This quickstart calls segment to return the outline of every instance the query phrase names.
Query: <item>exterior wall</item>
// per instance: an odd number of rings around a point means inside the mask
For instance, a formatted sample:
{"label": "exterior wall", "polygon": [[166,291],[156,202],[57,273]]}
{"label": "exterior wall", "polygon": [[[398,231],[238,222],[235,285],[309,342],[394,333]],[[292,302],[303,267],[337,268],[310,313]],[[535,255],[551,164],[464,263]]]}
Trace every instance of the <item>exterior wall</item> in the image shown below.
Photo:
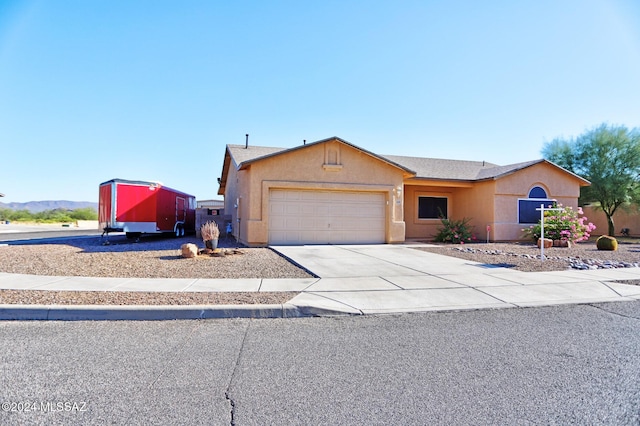
{"label": "exterior wall", "polygon": [[473,188],[463,190],[459,190],[457,195],[459,198],[457,204],[459,208],[454,219],[459,220],[465,218],[470,218],[469,225],[472,226],[472,235],[478,241],[486,241],[487,237],[487,226],[490,226],[490,240],[493,239],[495,216],[494,207],[494,197],[496,182],[492,181],[478,182],[473,185]]}
{"label": "exterior wall", "polygon": [[[402,189],[404,176],[402,170],[387,164],[363,152],[337,141],[316,144],[255,162],[249,165],[247,169],[238,172],[237,197],[240,201],[239,213],[240,221],[240,242],[252,246],[262,246],[268,244],[269,202],[269,193],[272,188],[287,189],[351,191],[370,191],[384,193],[387,205],[386,243],[403,242],[405,235],[405,225],[403,220]],[[227,181],[228,191],[231,177],[231,172]],[[225,211],[230,212],[228,203]]]}
{"label": "exterior wall", "polygon": [[238,172],[235,164],[231,164],[229,168],[225,189],[224,198],[224,208],[225,214],[229,216],[232,226],[232,233],[236,239],[237,237],[237,212],[236,203],[239,197],[238,190]]}
{"label": "exterior wall", "polygon": [[[453,220],[470,219],[469,225],[473,227],[473,235],[480,240],[486,237],[486,224],[493,223],[493,195],[494,181],[471,184],[457,184],[458,186],[438,186],[434,183],[422,185],[416,184],[420,181],[408,180],[405,186],[405,210],[406,238],[432,240],[442,225],[440,219],[418,219],[417,201],[419,196],[443,196],[448,198],[448,218]],[[455,185],[453,182],[448,185]]]}
{"label": "exterior wall", "polygon": [[540,163],[499,179],[496,182],[494,207],[495,217],[492,229],[492,236],[494,241],[514,241],[523,239],[522,229],[529,225],[518,223],[518,199],[527,198],[529,190],[535,186],[539,186],[545,189],[548,197],[555,200],[565,206],[578,207],[578,199],[580,192],[579,180],[546,163]]}
{"label": "exterior wall", "polygon": [[432,240],[442,222],[438,219],[418,219],[418,197],[422,196],[447,197],[447,208],[449,217],[453,217],[456,207],[455,196],[456,188],[450,187],[442,187],[430,185],[426,185],[406,184],[404,188],[404,219],[406,226],[406,238],[415,239],[423,239]]}
{"label": "exterior wall", "polygon": [[[630,236],[640,236],[640,206],[631,206],[629,210],[618,208],[613,217],[616,235],[620,235],[621,230],[628,227]],[[596,228],[592,235],[606,235],[608,231],[608,226],[605,213],[594,206],[583,206],[584,216],[588,217],[587,222],[592,222],[596,227]]]}

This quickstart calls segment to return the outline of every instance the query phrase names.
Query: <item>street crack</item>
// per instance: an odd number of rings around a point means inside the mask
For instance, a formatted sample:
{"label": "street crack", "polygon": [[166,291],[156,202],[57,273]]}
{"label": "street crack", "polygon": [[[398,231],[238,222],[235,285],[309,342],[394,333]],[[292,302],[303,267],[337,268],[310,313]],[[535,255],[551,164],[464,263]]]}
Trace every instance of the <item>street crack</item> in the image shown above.
{"label": "street crack", "polygon": [[250,319],[245,330],[241,343],[233,370],[227,387],[225,391],[225,398],[228,402],[230,406],[230,426],[236,426],[236,404],[235,400],[231,397],[232,387],[244,350],[245,346],[245,342],[252,320]]}

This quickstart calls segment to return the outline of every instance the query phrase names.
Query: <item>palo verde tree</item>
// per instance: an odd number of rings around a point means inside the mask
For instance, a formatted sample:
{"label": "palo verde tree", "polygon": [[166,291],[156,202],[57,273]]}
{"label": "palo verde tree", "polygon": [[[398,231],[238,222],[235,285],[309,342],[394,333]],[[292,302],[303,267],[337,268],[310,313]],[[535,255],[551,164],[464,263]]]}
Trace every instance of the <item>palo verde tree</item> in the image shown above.
{"label": "palo verde tree", "polygon": [[590,181],[592,186],[581,188],[580,202],[598,202],[607,218],[609,235],[613,236],[615,232],[613,216],[617,209],[630,203],[640,201],[640,130],[635,128],[630,130],[623,126],[611,126],[603,124],[575,138],[567,139],[557,138],[545,144],[541,153],[545,158]]}

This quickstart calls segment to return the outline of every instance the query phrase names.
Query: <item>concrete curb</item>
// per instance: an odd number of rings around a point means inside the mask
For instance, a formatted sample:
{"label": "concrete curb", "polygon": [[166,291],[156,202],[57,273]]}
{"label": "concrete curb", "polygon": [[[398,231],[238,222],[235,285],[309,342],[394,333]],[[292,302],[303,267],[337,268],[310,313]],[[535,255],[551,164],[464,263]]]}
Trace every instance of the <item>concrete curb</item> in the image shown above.
{"label": "concrete curb", "polygon": [[286,303],[284,304],[232,305],[157,305],[153,306],[129,305],[6,305],[0,305],[0,320],[97,321],[101,320],[112,321],[120,320],[141,321],[241,318],[254,318],[258,319],[275,318],[292,318],[322,316],[347,315],[347,313],[308,306],[298,306]]}

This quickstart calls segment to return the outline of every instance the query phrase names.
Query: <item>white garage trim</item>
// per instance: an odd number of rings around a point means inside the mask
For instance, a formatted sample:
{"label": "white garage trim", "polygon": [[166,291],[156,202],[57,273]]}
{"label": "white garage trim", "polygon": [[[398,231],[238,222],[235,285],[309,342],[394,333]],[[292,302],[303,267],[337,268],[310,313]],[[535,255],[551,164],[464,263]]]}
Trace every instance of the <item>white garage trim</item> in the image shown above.
{"label": "white garage trim", "polygon": [[385,193],[381,192],[275,189],[270,189],[269,194],[269,244],[354,244],[385,243],[386,203]]}

